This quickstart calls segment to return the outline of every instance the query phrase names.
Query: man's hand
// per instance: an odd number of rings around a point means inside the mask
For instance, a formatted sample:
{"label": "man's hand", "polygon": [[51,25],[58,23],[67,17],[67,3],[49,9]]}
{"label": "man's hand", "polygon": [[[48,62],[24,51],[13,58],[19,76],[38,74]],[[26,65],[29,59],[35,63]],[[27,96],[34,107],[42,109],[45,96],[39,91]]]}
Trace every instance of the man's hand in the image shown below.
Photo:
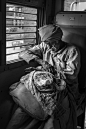
{"label": "man's hand", "polygon": [[36,61],[42,66],[43,70],[47,71],[53,74],[54,75],[57,73],[54,67],[46,61],[44,61],[41,59],[37,57],[36,59],[35,57],[35,61]]}
{"label": "man's hand", "polygon": [[29,73],[37,68],[31,67],[28,68],[27,69],[26,67],[25,72]]}
{"label": "man's hand", "polygon": [[47,71],[52,73],[53,75],[55,71],[55,70],[53,66],[46,61],[45,60],[42,64],[43,69]]}
{"label": "man's hand", "polygon": [[60,91],[60,90],[64,90],[66,87],[66,82],[62,79],[57,79],[59,78],[55,79],[56,83],[56,89]]}

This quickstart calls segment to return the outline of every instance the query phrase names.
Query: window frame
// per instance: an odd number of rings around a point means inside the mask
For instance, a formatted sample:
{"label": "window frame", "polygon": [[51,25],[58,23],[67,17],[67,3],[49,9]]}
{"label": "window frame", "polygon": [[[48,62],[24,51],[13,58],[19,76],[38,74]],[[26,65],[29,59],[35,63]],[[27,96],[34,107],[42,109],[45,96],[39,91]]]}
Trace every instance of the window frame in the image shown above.
{"label": "window frame", "polygon": [[[16,2],[14,1],[16,0],[12,1],[6,0],[6,2],[4,1],[0,4],[2,5],[1,8],[1,26],[2,26],[1,30],[1,34],[0,47],[0,51],[1,49],[0,54],[0,72],[1,72],[12,69],[25,65],[29,65],[23,60],[21,61],[8,64],[6,64],[6,4],[9,3],[7,4],[12,4],[24,6],[34,8],[38,9],[37,10],[37,26],[35,27],[39,28],[42,24],[41,25],[42,22],[41,15],[43,15],[43,5],[37,6],[37,4],[34,4],[29,2],[27,6],[27,1],[25,4],[24,0],[22,3]],[[36,32],[36,36],[37,34],[36,39],[36,43],[40,42],[38,41],[39,37],[37,30]]]}
{"label": "window frame", "polygon": [[[10,6],[10,5],[16,7],[27,7],[29,10],[30,8],[30,7],[28,8],[28,6],[21,6],[17,4],[12,4],[6,3],[6,60],[6,64],[15,63],[13,62],[21,61],[19,59],[15,58],[12,60],[9,59],[11,55],[12,57],[16,55],[17,57],[19,52],[19,51],[24,50],[24,46],[25,46],[29,45],[28,43],[29,41],[34,42],[34,44],[32,42],[32,45],[30,43],[30,45],[31,47],[33,44],[33,47],[35,43],[36,44],[37,35],[36,31],[37,33],[37,19],[38,9],[36,8],[32,8],[31,6],[31,9],[36,9],[36,14],[35,12],[33,13],[27,12],[23,13],[25,12],[12,11],[8,11],[7,6],[7,5]],[[23,24],[20,23],[20,25],[17,25],[17,22],[14,26],[12,21],[12,25],[8,23],[7,25],[7,22],[11,21],[9,20],[13,21],[15,20],[16,22],[20,20],[22,20],[22,22]],[[28,16],[29,15],[32,17],[29,19],[22,19],[22,15],[23,16],[26,15]],[[28,23],[26,22],[30,21],[34,23],[34,27],[33,25],[27,25],[29,24],[24,25],[24,22]],[[7,27],[9,29],[15,28],[17,30],[14,32],[13,33],[11,29],[10,33],[8,30],[7,32]],[[22,44],[14,45],[16,41],[21,42],[24,44]],[[18,29],[20,28],[20,30],[24,30],[22,29],[21,28],[21,27],[25,28],[25,31],[21,32],[23,31],[19,32]],[[9,13],[12,13],[12,18],[10,18]],[[18,15],[20,15],[20,18],[15,17]],[[26,44],[23,43],[24,41],[25,39]],[[30,37],[27,36],[30,35]],[[26,35],[26,39],[25,37]],[[10,51],[11,49],[11,53]],[[11,27],[13,28],[10,28]],[[18,37],[15,37],[16,36]]]}
{"label": "window frame", "polygon": [[86,13],[86,11],[76,11],[70,10],[73,5],[73,4],[78,3],[86,2],[85,0],[81,1],[77,1],[79,2],[75,1],[71,2],[70,7],[71,8],[67,11],[68,10],[64,10],[65,6],[65,1],[63,1],[62,8],[61,12],[69,13],[67,12],[74,13]]}

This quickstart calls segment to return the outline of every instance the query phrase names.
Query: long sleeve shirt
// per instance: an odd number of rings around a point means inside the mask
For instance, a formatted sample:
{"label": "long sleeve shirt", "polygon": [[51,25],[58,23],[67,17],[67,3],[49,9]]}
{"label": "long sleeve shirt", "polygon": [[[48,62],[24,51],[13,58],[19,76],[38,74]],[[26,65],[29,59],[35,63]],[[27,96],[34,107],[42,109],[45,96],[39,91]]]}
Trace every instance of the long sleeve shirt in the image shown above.
{"label": "long sleeve shirt", "polygon": [[[58,77],[62,74],[68,85],[70,85],[70,88],[71,90],[74,94],[75,97],[78,90],[78,75],[80,68],[80,55],[79,51],[76,47],[72,45],[68,45],[68,44],[66,45],[62,48],[56,52],[53,52],[49,45],[48,45],[43,42],[41,44],[37,45],[36,45],[32,48],[26,51],[27,59],[26,61],[29,63],[30,60],[38,56],[40,58],[52,65],[57,71],[57,75]],[[31,51],[31,55],[30,53]],[[21,58],[21,55],[20,56]]]}

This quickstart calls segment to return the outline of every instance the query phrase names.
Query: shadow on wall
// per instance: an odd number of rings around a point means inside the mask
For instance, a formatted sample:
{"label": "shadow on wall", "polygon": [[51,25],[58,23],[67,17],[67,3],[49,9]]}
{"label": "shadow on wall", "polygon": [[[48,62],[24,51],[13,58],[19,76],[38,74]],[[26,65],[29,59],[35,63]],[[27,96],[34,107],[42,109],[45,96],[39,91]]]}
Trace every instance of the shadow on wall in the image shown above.
{"label": "shadow on wall", "polygon": [[78,47],[80,51],[81,59],[81,66],[78,78],[79,78],[79,86],[80,92],[82,92],[86,89],[84,89],[86,86],[86,37],[83,31],[83,28],[81,31],[81,28],[79,32],[79,29],[76,29],[72,28],[74,29],[69,28],[71,29],[67,28],[62,28],[63,32],[63,35],[62,40],[70,44],[72,44]]}

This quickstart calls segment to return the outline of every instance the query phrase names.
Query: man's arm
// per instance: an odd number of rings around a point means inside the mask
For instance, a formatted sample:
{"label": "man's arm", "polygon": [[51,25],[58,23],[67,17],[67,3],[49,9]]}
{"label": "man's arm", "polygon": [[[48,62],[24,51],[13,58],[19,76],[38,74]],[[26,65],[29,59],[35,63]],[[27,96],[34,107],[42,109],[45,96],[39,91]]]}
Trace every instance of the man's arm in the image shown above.
{"label": "man's arm", "polygon": [[44,47],[43,49],[43,43],[42,43],[38,45],[36,45],[33,47],[28,49],[28,47],[25,49],[26,50],[19,53],[19,58],[23,59],[24,60],[28,63],[33,59],[37,58],[38,56],[41,60],[42,56]]}

